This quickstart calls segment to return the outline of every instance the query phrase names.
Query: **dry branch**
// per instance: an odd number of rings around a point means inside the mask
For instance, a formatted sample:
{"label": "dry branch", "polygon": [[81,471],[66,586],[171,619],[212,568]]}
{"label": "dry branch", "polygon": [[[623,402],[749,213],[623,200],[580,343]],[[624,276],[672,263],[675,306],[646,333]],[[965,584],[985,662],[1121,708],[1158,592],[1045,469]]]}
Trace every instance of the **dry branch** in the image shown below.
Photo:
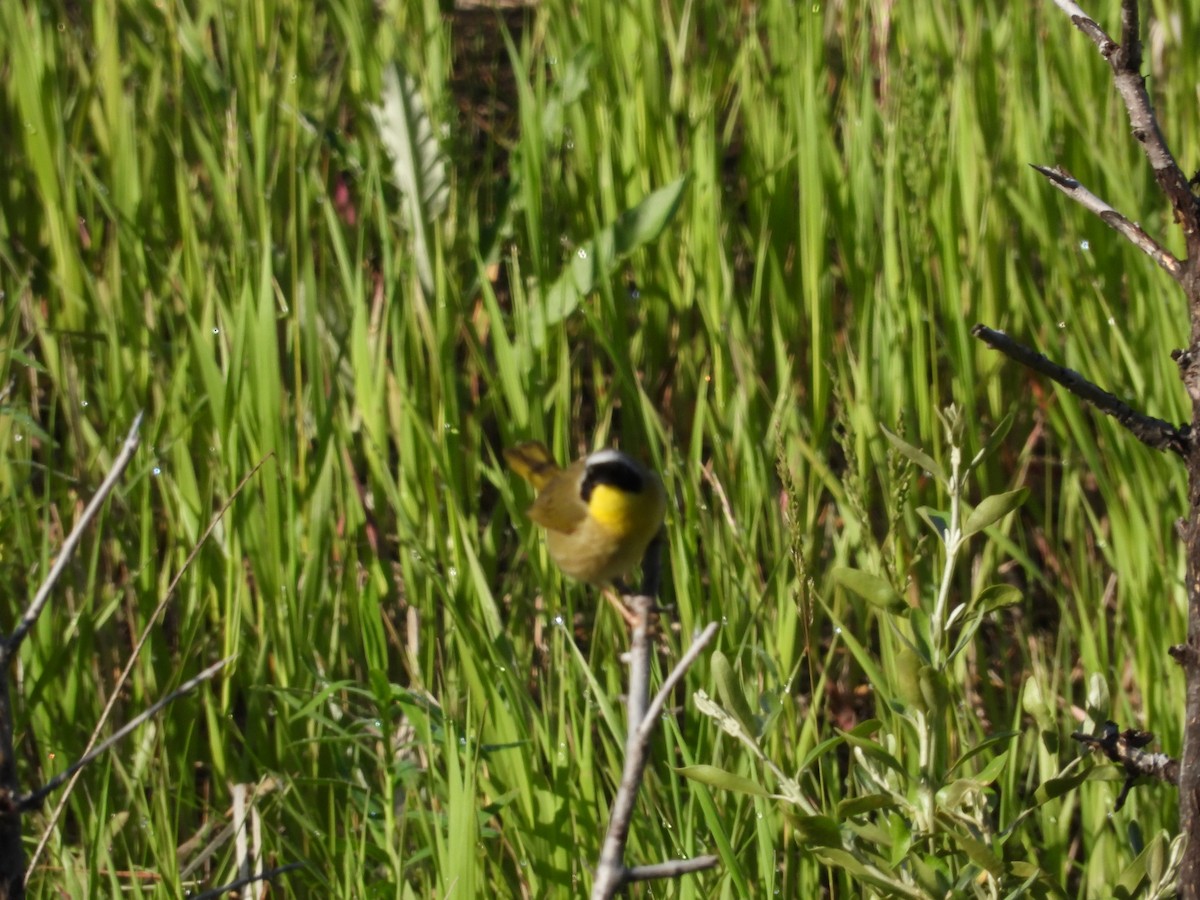
{"label": "dry branch", "polygon": [[637,795],[649,757],[650,742],[656,722],[672,690],[716,633],[718,623],[709,624],[675,666],[653,699],[648,696],[653,642],[653,631],[660,574],[661,539],[656,539],[648,549],[643,564],[643,583],[639,595],[626,598],[626,605],[632,610],[631,647],[628,655],[630,671],[627,699],[627,733],[622,778],[610,812],[609,826],[602,847],[591,894],[592,900],[608,900],[633,881],[673,877],[713,867],[719,860],[714,856],[703,856],[688,860],[677,860],[635,868],[625,867],[624,855]]}
{"label": "dry branch", "polygon": [[1175,426],[1163,420],[1148,416],[1135,410],[1112,394],[1102,389],[1075,371],[1055,363],[1040,353],[1014,340],[1003,332],[978,324],[970,330],[973,335],[1010,358],[1052,379],[1080,398],[1116,420],[1147,446],[1163,451],[1171,451],[1185,458],[1191,445],[1189,426]]}
{"label": "dry branch", "polygon": [[[1095,44],[1112,71],[1114,83],[1127,111],[1133,136],[1143,149],[1160,190],[1170,204],[1185,240],[1186,257],[1179,261],[1131,221],[1086,190],[1061,169],[1035,166],[1054,186],[1096,214],[1173,276],[1186,295],[1191,323],[1188,347],[1172,354],[1192,403],[1192,425],[1179,427],[1141,415],[1075,373],[1054,364],[996,331],[978,325],[971,333],[1052,379],[1119,420],[1149,446],[1178,453],[1187,460],[1189,513],[1182,531],[1186,547],[1188,607],[1187,643],[1169,649],[1186,673],[1186,704],[1183,753],[1178,765],[1164,755],[1150,758],[1162,776],[1178,774],[1181,827],[1186,843],[1179,870],[1179,891],[1184,900],[1200,900],[1200,446],[1192,438],[1200,424],[1200,203],[1162,135],[1140,68],[1142,59],[1137,0],[1121,0],[1121,43],[1116,42],[1073,0],[1054,0],[1074,25]],[[1118,747],[1119,737],[1106,732],[1092,742],[1120,754],[1124,765],[1136,767],[1147,760],[1130,752],[1140,737],[1135,734]]]}

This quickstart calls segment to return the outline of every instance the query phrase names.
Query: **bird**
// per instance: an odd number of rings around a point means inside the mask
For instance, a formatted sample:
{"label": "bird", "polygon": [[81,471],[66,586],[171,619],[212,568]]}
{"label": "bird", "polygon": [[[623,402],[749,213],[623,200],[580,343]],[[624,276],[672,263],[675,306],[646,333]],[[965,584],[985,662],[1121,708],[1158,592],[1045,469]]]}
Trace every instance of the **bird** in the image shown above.
{"label": "bird", "polygon": [[548,550],[555,563],[570,578],[602,588],[613,584],[641,562],[650,544],[662,530],[666,508],[666,493],[660,476],[631,456],[615,449],[600,449],[562,469],[542,442],[531,441],[503,450],[508,466],[537,489],[537,497],[528,510],[528,517],[545,530]]}

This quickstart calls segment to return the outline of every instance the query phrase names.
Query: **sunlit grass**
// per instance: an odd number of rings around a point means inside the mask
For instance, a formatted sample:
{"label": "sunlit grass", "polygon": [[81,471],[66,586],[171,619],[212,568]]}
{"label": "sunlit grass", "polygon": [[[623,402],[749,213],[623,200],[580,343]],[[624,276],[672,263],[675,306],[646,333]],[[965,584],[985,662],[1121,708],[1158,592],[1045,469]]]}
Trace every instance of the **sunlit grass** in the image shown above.
{"label": "sunlit grass", "polygon": [[[11,588],[10,623],[103,474],[136,410],[148,412],[138,458],[22,655],[18,733],[29,784],[76,758],[138,635],[154,629],[119,707],[122,721],[219,657],[238,655],[223,678],[85,774],[32,880],[32,893],[174,895],[234,878],[232,842],[190,867],[229,818],[231,784],[279,780],[261,806],[266,864],[307,863],[280,883],[293,896],[579,896],[587,887],[621,765],[624,624],[588,591],[562,580],[522,514],[529,498],[497,461],[506,443],[542,438],[562,460],[613,442],[655,463],[670,489],[663,668],[707,620],[723,623],[718,645],[758,722],[761,749],[829,814],[868,793],[846,748],[801,765],[820,743],[875,716],[909,775],[923,736],[890,707],[907,666],[901,621],[833,583],[836,566],[887,578],[911,607],[930,603],[942,574],[940,549],[916,509],[949,504],[936,481],[890,458],[884,427],[948,464],[941,408],[962,409],[967,460],[1011,410],[1010,433],[974,475],[968,502],[1026,485],[1029,502],[970,546],[953,575],[952,605],[998,582],[1021,591],[947,671],[946,754],[1016,731],[961,777],[1008,751],[987,792],[992,853],[1037,864],[1073,896],[1103,896],[1146,842],[1177,823],[1171,791],[1148,785],[1110,818],[1116,785],[1096,781],[1036,807],[1035,789],[1070,763],[1091,676],[1107,684],[1113,718],[1179,751],[1183,680],[1164,650],[1183,635],[1182,557],[1171,524],[1185,510],[1182,469],[969,338],[976,320],[1006,330],[1161,417],[1182,422],[1187,408],[1167,351],[1184,341],[1184,308],[1157,268],[1047,186],[1027,163],[1060,164],[1151,231],[1170,227],[1096,53],[1053,6],[945,4],[921,14],[887,4],[545,3],[523,14],[442,13],[435,4],[234,5],[209,0],[189,6],[7,4],[0,8],[1,120],[11,148],[0,184],[0,567]],[[692,690],[714,691],[711,662],[702,659],[663,726],[629,845],[633,862],[717,852],[721,867],[654,892],[677,897],[856,895],[865,882],[819,860],[806,828],[780,802],[697,784],[672,768],[702,763],[768,784],[756,759],[691,706]],[[431,229],[434,283],[422,290],[387,157],[368,111],[393,60],[417,76],[449,165],[450,207]],[[682,204],[661,235],[602,276],[560,322],[546,296],[586,242],[645,197],[687,174]],[[1169,137],[1196,131],[1189,12],[1177,32],[1159,30],[1150,81]],[[148,618],[212,518],[261,462],[189,569],[161,623]],[[897,870],[940,848],[969,882],[979,861],[943,835],[917,835]],[[26,819],[31,844],[47,819]]]}

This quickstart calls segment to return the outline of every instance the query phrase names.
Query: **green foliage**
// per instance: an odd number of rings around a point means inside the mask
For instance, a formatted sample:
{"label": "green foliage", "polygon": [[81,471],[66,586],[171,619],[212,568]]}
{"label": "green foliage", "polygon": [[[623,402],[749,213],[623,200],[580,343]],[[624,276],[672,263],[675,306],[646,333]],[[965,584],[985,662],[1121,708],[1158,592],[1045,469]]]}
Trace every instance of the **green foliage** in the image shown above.
{"label": "green foliage", "polygon": [[[35,784],[78,757],[110,696],[117,724],[227,654],[232,666],[85,772],[57,818],[50,807],[25,822],[30,842],[47,833],[30,894],[174,896],[234,879],[233,785],[251,785],[267,866],[303,862],[278,882],[281,897],[579,896],[589,883],[621,762],[624,625],[595,595],[556,574],[499,459],[503,445],[542,438],[562,460],[610,443],[650,459],[669,487],[663,666],[707,620],[724,626],[663,726],[630,836],[631,862],[717,853],[719,869],[653,888],[655,896],[703,897],[1032,892],[1081,897],[1152,894],[1169,882],[1178,824],[1171,790],[1147,785],[1113,814],[1119,776],[1079,755],[1068,734],[1098,716],[1154,731],[1167,752],[1179,751],[1183,680],[1163,649],[1183,636],[1182,556],[1171,525],[1186,508],[1181,468],[971,339],[977,320],[1006,330],[1163,419],[1182,421],[1189,408],[1166,351],[1185,340],[1185,312],[1161,271],[1043,183],[1027,163],[1059,164],[1153,233],[1180,247],[1099,57],[1052,4],[847,4],[546,2],[505,13],[424,2],[0,3],[0,127],[9,140],[0,191],[0,571],[9,587],[5,631],[35,588],[140,409],[144,443],[14,667],[22,777]],[[1148,23],[1148,79],[1169,137],[1196,134],[1194,11]],[[407,181],[374,117],[389,83],[400,112]],[[150,635],[125,684],[115,681],[142,633]],[[164,615],[152,613],[182,572]]]}

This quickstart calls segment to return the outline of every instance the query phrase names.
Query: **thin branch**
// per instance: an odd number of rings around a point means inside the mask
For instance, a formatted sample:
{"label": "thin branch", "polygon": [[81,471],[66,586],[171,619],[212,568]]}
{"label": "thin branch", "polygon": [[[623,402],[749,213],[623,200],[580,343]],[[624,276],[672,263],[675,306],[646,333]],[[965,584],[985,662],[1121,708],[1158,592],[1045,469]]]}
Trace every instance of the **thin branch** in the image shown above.
{"label": "thin branch", "polygon": [[305,863],[293,862],[264,872],[246,877],[192,896],[192,900],[211,900],[224,894],[234,891],[251,884],[260,881],[272,880],[279,875],[305,867]]}
{"label": "thin branch", "polygon": [[229,656],[210,666],[172,692],[155,703],[134,718],[94,749],[40,787],[17,799],[16,807],[20,812],[40,808],[46,796],[107,750],[177,699],[189,693],[201,684],[211,679],[235,657]]}
{"label": "thin branch", "polygon": [[632,880],[677,876],[715,866],[718,861],[715,857],[702,857],[692,860],[676,860],[630,870],[623,862],[637,795],[649,757],[650,737],[671,691],[716,632],[717,624],[712,622],[697,639],[676,665],[653,700],[649,700],[649,684],[653,643],[653,627],[660,576],[661,536],[650,545],[643,563],[643,582],[640,594],[626,599],[626,604],[632,611],[631,644],[628,656],[630,670],[627,700],[627,729],[624,764],[621,781],[610,811],[609,825],[601,851],[591,894],[592,900],[608,900]]}
{"label": "thin branch", "polygon": [[691,646],[678,661],[663,683],[659,690],[649,704],[638,728],[643,746],[647,746],[657,719],[661,714],[671,693],[703,650],[711,641],[718,631],[718,623],[711,621],[694,640]]}
{"label": "thin branch", "polygon": [[1111,761],[1121,764],[1126,774],[1126,779],[1114,805],[1114,810],[1119,811],[1123,806],[1130,790],[1138,778],[1147,777],[1174,785],[1178,784],[1180,763],[1166,754],[1148,752],[1142,749],[1154,739],[1151,733],[1128,729],[1120,732],[1115,722],[1108,721],[1101,728],[1099,734],[1094,735],[1076,732],[1071,735],[1072,739],[1101,752]]}
{"label": "thin branch", "polygon": [[1186,456],[1191,444],[1191,432],[1188,426],[1175,426],[1166,421],[1148,416],[1133,409],[1109,392],[1105,391],[1076,372],[1053,362],[1040,353],[1012,339],[1002,332],[977,324],[971,330],[971,334],[1012,359],[1050,378],[1080,398],[1116,420],[1138,439],[1151,448]]}
{"label": "thin branch", "polygon": [[705,855],[685,860],[675,860],[667,862],[634,867],[626,870],[625,875],[625,883],[668,878],[674,878],[715,867],[719,862],[719,858],[712,855]]}
{"label": "thin branch", "polygon": [[1178,281],[1184,274],[1183,263],[1145,232],[1140,225],[1131,221],[1106,202],[1091,192],[1061,167],[1049,167],[1031,164],[1033,168],[1049,180],[1053,186],[1097,216],[1157,263],[1160,267]]}
{"label": "thin branch", "polygon": [[63,543],[58,556],[34,598],[10,636],[0,642],[0,666],[5,666],[14,655],[42,612],[49,599],[52,590],[81,540],[86,529],[112,491],[131,460],[139,442],[138,433],[144,415],[140,411],[135,417],[121,450],[107,475],[86,507],[71,533]]}
{"label": "thin branch", "polygon": [[[274,456],[273,452],[263,457],[242,479],[216,513],[168,586],[163,597],[149,618],[126,664],[111,691],[109,699],[93,729],[84,753],[89,752],[95,744],[114,707],[122,695],[123,688],[148,638],[153,632],[153,627],[175,594],[177,586],[206,542],[233,502],[240,494],[249,480],[255,476],[268,459]],[[27,865],[26,876],[27,881],[36,866],[65,807],[80,773],[76,772],[47,820],[38,843]]]}
{"label": "thin branch", "polygon": [[1056,4],[1070,17],[1073,24],[1095,44],[1112,69],[1115,85],[1127,110],[1133,135],[1141,145],[1151,165],[1156,181],[1174,209],[1185,237],[1188,259],[1200,258],[1200,211],[1187,179],[1167,146],[1159,127],[1140,68],[1141,54],[1137,0],[1122,0],[1122,44],[1118,44],[1077,4],[1069,0],[1055,0]]}

